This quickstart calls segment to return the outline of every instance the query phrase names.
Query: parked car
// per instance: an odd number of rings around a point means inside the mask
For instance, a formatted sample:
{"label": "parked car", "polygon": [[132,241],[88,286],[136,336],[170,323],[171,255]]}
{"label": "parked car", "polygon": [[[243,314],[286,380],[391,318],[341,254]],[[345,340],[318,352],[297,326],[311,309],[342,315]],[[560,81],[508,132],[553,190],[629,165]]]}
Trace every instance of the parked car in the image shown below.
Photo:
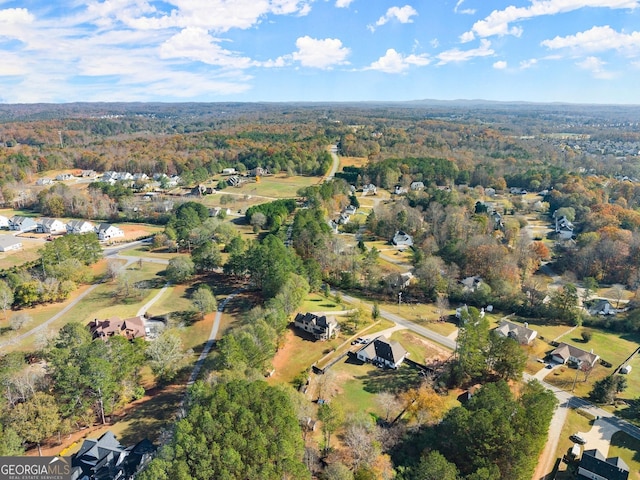
{"label": "parked car", "polygon": [[572,435],[571,434],[570,439],[573,441],[579,444],[583,445],[586,443],[586,439],[581,435],[578,433],[576,433]]}

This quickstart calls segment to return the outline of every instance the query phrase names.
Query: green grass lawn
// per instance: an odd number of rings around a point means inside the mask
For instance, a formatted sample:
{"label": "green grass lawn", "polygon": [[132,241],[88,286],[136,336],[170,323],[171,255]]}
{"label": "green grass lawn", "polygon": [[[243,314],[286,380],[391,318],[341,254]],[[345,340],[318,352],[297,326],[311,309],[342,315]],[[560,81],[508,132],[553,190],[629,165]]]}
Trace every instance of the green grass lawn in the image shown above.
{"label": "green grass lawn", "polygon": [[[613,367],[609,368],[597,363],[585,382],[584,374],[566,366],[554,370],[552,374],[548,375],[545,380],[561,388],[571,390],[577,372],[577,379],[574,392],[577,396],[587,397],[595,381],[599,380],[613,373],[614,369],[630,355],[638,346],[635,336],[610,332],[605,332],[591,329],[594,337],[587,343],[583,343],[580,338],[580,328],[560,340],[572,344],[584,350],[590,351],[591,349],[603,359],[611,363]],[[637,398],[640,385],[634,380],[627,391],[623,393],[622,398]]]}
{"label": "green grass lawn", "polygon": [[[22,239],[23,247],[21,250],[0,253],[0,270],[2,270],[21,265],[25,263],[37,260],[40,256],[38,252],[44,245],[42,242],[36,242],[32,240]],[[4,235],[3,231],[0,236]]]}
{"label": "green grass lawn", "polygon": [[169,260],[177,256],[189,256],[185,253],[177,253],[174,251],[169,252],[164,248],[156,250],[152,250],[149,245],[139,245],[139,246],[119,252],[120,255],[124,256],[128,256],[148,258],[157,258]]}
{"label": "green grass lawn", "polygon": [[623,432],[616,432],[612,437],[611,443],[608,454],[608,457],[621,457],[630,468],[629,480],[640,480],[640,441]]}
{"label": "green grass lawn", "polygon": [[335,301],[334,296],[325,297],[324,295],[316,293],[310,293],[305,299],[299,310],[302,312],[313,312],[336,311],[340,311],[345,309],[352,308],[352,305],[343,303],[341,304]]}
{"label": "green grass lawn", "polygon": [[433,346],[432,342],[421,336],[413,332],[406,330],[400,330],[395,332],[391,335],[391,339],[399,342],[409,353],[409,359],[422,364],[427,364],[436,357],[440,357],[443,349]]}

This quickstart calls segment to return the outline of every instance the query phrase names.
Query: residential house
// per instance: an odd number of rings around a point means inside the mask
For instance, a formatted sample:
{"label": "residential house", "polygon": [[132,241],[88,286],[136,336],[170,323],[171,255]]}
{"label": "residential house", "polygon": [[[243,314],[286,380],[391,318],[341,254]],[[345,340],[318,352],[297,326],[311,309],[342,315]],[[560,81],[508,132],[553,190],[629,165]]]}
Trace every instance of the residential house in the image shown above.
{"label": "residential house", "polygon": [[112,224],[106,223],[100,223],[96,228],[96,232],[98,235],[99,240],[105,241],[106,240],[110,240],[116,238],[120,238],[124,237],[124,231]]}
{"label": "residential house", "polygon": [[522,345],[529,345],[537,337],[537,331],[529,328],[527,322],[523,326],[510,322],[506,320],[502,320],[500,324],[494,330],[498,336],[512,338]]}
{"label": "residential house", "polygon": [[527,190],[519,187],[511,187],[510,189],[510,193],[513,195],[523,195],[527,194]]}
{"label": "residential house", "polygon": [[413,246],[413,241],[412,236],[401,230],[397,231],[392,239],[392,244],[396,246],[407,247]]}
{"label": "residential house", "polygon": [[324,315],[320,316],[310,313],[298,313],[294,320],[294,326],[312,334],[316,340],[326,340],[334,336],[339,328],[337,321],[332,315],[328,317]]}
{"label": "residential house", "polygon": [[256,177],[263,176],[269,174],[268,169],[260,167],[256,167],[256,168],[249,170],[248,173],[250,177]]}
{"label": "residential house", "polygon": [[337,234],[338,232],[338,223],[333,220],[329,220],[328,223],[328,224],[331,229],[333,233]]}
{"label": "residential house", "polygon": [[594,366],[597,361],[600,357],[592,352],[587,352],[575,346],[563,342],[558,345],[558,347],[551,352],[550,356],[553,361],[562,364],[569,362],[575,364],[579,367],[584,363],[586,363],[591,366]]}
{"label": "residential house", "polygon": [[349,215],[354,215],[357,211],[357,207],[351,204],[346,207],[345,206],[344,213],[345,213]]}
{"label": "residential house", "polygon": [[106,341],[110,337],[118,335],[123,336],[130,340],[137,338],[145,338],[145,320],[143,316],[134,317],[123,320],[116,316],[105,320],[100,320],[96,319],[88,323],[88,327],[94,339],[99,338]]}
{"label": "residential house", "polygon": [[111,431],[107,431],[97,439],[85,439],[79,451],[71,456],[71,480],[105,480],[110,479],[126,480],[133,479],[138,472],[153,458],[156,448],[148,439],[144,439],[131,447],[125,447],[118,442],[115,436]]}
{"label": "residential house", "polygon": [[410,184],[410,189],[413,191],[419,191],[424,189],[425,187],[423,182],[419,181],[415,181]]}
{"label": "residential house", "polygon": [[39,179],[34,183],[38,186],[45,186],[54,184],[52,179],[47,177],[44,177]]}
{"label": "residential house", "polygon": [[604,299],[599,299],[588,311],[590,315],[614,315],[617,313],[617,309],[614,308],[609,301]]}
{"label": "residential house", "polygon": [[393,289],[403,289],[409,286],[414,275],[410,272],[405,272],[403,273],[393,273],[385,278],[386,283]]}
{"label": "residential house", "polygon": [[34,219],[30,217],[18,216],[12,216],[9,220],[9,229],[12,230],[22,232],[34,231],[37,227],[37,223]]}
{"label": "residential house", "polygon": [[363,185],[362,190],[362,192],[363,196],[369,194],[376,195],[377,193],[377,187],[373,184],[366,184],[368,185]]}
{"label": "residential house", "polygon": [[235,186],[234,187],[240,186],[241,182],[241,180],[239,176],[235,175],[233,176],[232,176],[227,179],[227,183],[231,186]]}
{"label": "residential house", "polygon": [[0,228],[7,229],[9,229],[9,219],[5,216],[0,215]]}
{"label": "residential house", "polygon": [[229,167],[231,168],[225,168],[222,170],[222,174],[225,175],[231,175],[236,174],[236,170],[237,169]]}
{"label": "residential house", "polygon": [[485,195],[490,196],[488,197],[493,197],[496,195],[496,191],[494,188],[490,187],[486,188],[484,190]]}
{"label": "residential house", "polygon": [[350,219],[350,215],[344,212],[342,212],[339,217],[338,219],[338,223],[342,225],[349,223]]}
{"label": "residential house", "polygon": [[149,180],[149,176],[144,173],[139,173],[141,172],[133,174],[133,180],[137,182],[141,181],[145,181]]}
{"label": "residential house", "polygon": [[20,239],[15,237],[12,235],[0,235],[0,252],[6,252],[16,250],[22,249],[22,243]]}
{"label": "residential house", "polygon": [[395,185],[393,194],[399,195],[404,194],[408,192],[408,190],[407,188],[400,185]]}
{"label": "residential house", "polygon": [[59,174],[54,178],[58,181],[66,181],[71,179],[74,178],[72,174],[70,173],[62,173],[60,174]]}
{"label": "residential house", "polygon": [[459,281],[463,286],[463,290],[470,292],[475,292],[482,282],[482,278],[479,276],[469,276]]}
{"label": "residential house", "polygon": [[578,468],[578,479],[601,480],[628,480],[629,476],[629,468],[625,462],[619,457],[606,458],[598,449],[590,449],[583,452]]}
{"label": "residential house", "polygon": [[212,217],[218,217],[221,213],[223,214],[230,215],[231,213],[231,209],[227,208],[219,207],[214,207],[209,209],[209,216]]}
{"label": "residential house", "polygon": [[379,336],[369,343],[365,345],[356,352],[356,357],[363,362],[369,362],[390,368],[397,369],[409,353],[396,341],[391,341],[383,336]]}
{"label": "residential house", "polygon": [[65,223],[58,219],[54,218],[43,217],[37,221],[37,227],[36,231],[40,233],[59,234],[66,233],[66,227]]}
{"label": "residential house", "polygon": [[96,177],[97,173],[93,170],[82,170],[80,174],[81,177],[84,178],[92,178]]}
{"label": "residential house", "polygon": [[555,233],[557,234],[559,239],[566,240],[572,239],[574,236],[574,225],[564,216],[560,217],[556,217],[554,212],[555,224]]}
{"label": "residential house", "polygon": [[66,225],[67,233],[74,234],[82,234],[86,233],[95,232],[95,228],[94,224],[88,221],[84,220],[70,220]]}

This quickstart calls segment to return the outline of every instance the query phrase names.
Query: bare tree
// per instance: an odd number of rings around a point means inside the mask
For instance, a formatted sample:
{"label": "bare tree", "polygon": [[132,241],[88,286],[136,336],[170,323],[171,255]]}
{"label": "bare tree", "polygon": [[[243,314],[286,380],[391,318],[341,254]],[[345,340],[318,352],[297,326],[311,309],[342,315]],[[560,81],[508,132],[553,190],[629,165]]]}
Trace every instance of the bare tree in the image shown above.
{"label": "bare tree", "polygon": [[448,298],[445,294],[438,294],[436,301],[436,313],[437,311],[439,321],[445,321],[447,317],[447,313],[450,307],[449,303]]}
{"label": "bare tree", "polygon": [[401,405],[399,401],[395,395],[389,392],[383,391],[376,395],[376,400],[377,404],[381,407],[384,413],[385,422],[388,422],[390,416],[396,413],[400,409]]}
{"label": "bare tree", "polygon": [[10,323],[11,329],[15,331],[19,330],[26,325],[32,321],[32,317],[24,312],[19,312],[11,316]]}
{"label": "bare tree", "polygon": [[115,260],[108,260],[107,265],[106,274],[108,279],[112,280],[116,279],[124,270],[123,266],[119,261]]}

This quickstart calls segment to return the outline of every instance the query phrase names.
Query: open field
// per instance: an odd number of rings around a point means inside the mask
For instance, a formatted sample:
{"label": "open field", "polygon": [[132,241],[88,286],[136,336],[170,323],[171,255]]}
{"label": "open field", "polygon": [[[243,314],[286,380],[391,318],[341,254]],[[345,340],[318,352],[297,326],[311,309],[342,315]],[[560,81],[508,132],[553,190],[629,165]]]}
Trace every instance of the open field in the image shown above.
{"label": "open field", "polygon": [[617,432],[612,436],[611,445],[608,453],[608,457],[621,457],[629,467],[630,472],[629,477],[630,480],[640,480],[640,441],[630,436],[623,432]]}
{"label": "open field", "polygon": [[362,167],[367,165],[368,161],[368,157],[357,157],[343,156],[339,156],[341,170],[346,166]]}

